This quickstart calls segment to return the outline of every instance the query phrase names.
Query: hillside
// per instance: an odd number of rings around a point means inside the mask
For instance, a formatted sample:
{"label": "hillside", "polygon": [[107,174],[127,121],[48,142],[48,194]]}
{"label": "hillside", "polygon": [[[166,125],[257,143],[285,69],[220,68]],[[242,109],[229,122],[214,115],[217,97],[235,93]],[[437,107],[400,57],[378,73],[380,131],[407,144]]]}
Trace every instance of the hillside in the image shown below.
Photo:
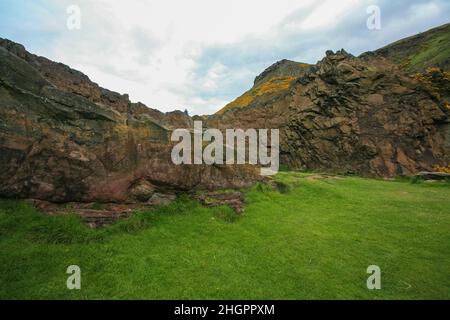
{"label": "hillside", "polygon": [[287,93],[292,81],[303,75],[310,65],[303,63],[296,62],[288,60],[282,60],[275,63],[262,72],[260,75],[255,78],[254,85],[251,89],[233,101],[217,112],[217,114],[222,114],[229,110],[237,108],[241,108],[257,106],[279,99],[286,93]]}
{"label": "hillside", "polygon": [[281,128],[281,163],[294,168],[335,172],[352,172],[360,175],[390,177],[401,175],[410,175],[423,170],[433,170],[437,166],[446,166],[450,161],[450,126],[449,122],[450,88],[450,73],[439,69],[447,69],[450,57],[449,42],[445,40],[450,36],[450,25],[446,25],[413,37],[402,40],[375,52],[368,52],[356,58],[343,50],[336,53],[329,51],[324,59],[311,66],[286,60],[281,61],[271,66],[256,78],[252,88],[215,114],[208,118],[208,126],[223,128],[231,127],[254,128]]}
{"label": "hillside", "polygon": [[[375,51],[362,54],[361,57],[375,54],[388,60],[399,67],[400,69],[410,73],[422,73],[431,67],[441,68],[445,71],[450,71],[450,23],[413,36],[403,39]],[[297,79],[305,73],[311,65],[304,63],[292,61],[284,59],[273,64],[256,77],[252,88],[218,111],[217,114],[222,114],[231,109],[257,106],[261,106],[281,97],[287,92],[293,80]]]}
{"label": "hillside", "polygon": [[450,24],[447,24],[396,42],[380,49],[374,52],[384,57],[394,63],[400,65],[401,68],[409,72],[422,72],[431,67],[443,68],[446,72],[450,70]]}
{"label": "hillside", "polygon": [[21,45],[0,38],[0,197],[29,198],[61,203],[70,201],[87,202],[140,203],[159,201],[163,198],[173,198],[177,191],[201,189],[233,188],[251,185],[260,178],[255,168],[228,166],[176,166],[171,160],[171,152],[173,145],[170,140],[171,127],[190,127],[193,120],[180,111],[165,114],[139,103],[131,103],[128,97],[102,88],[90,81],[88,77],[69,67],[29,53]]}

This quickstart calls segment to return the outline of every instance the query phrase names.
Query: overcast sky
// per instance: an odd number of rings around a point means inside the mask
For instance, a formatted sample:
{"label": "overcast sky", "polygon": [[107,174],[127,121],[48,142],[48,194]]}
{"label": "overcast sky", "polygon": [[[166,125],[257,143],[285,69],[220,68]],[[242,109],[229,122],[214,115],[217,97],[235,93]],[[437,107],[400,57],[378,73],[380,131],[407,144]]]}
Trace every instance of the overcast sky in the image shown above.
{"label": "overcast sky", "polygon": [[[0,36],[24,44],[29,51],[69,65],[83,72],[103,87],[122,93],[128,93],[132,102],[140,101],[151,107],[164,111],[187,108],[191,114],[208,114],[216,111],[251,87],[255,77],[271,64],[284,58],[302,62],[315,63],[323,57],[326,50],[343,48],[356,55],[366,51],[376,49],[401,38],[418,33],[439,25],[450,22],[450,0],[322,0],[177,0],[0,0]],[[381,10],[381,30],[369,30],[366,25],[368,5],[378,5]],[[81,29],[69,30],[67,26],[67,8],[71,5],[78,5],[81,10]]]}

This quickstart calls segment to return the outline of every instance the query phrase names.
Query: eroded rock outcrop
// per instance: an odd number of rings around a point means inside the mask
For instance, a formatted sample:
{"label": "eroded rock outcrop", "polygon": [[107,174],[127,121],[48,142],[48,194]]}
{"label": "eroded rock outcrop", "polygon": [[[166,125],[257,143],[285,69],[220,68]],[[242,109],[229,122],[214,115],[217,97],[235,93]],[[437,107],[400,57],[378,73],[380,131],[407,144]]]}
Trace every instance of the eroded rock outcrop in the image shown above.
{"label": "eroded rock outcrop", "polygon": [[[368,53],[356,58],[342,50],[336,53],[329,51],[324,59],[314,66],[309,67],[292,80],[291,74],[288,86],[281,87],[278,91],[260,95],[246,104],[238,105],[245,100],[238,98],[235,104],[208,118],[208,126],[225,128],[231,125],[242,128],[280,128],[281,162],[295,168],[344,173],[349,172],[369,176],[389,177],[431,170],[436,166],[449,164],[450,158],[449,138],[450,130],[448,102],[450,75],[440,70],[419,77],[406,74],[397,66],[377,54]],[[265,83],[255,82],[255,87],[248,92],[258,91]],[[278,72],[276,79],[281,78]],[[264,80],[270,82],[273,78]]]}
{"label": "eroded rock outcrop", "polygon": [[193,120],[182,112],[162,113],[138,103],[131,103],[127,96],[108,91],[91,82],[86,76],[68,67],[28,53],[22,46],[7,40],[0,40],[0,196],[38,199],[59,202],[77,201],[84,202],[145,202],[170,196],[166,195],[182,190],[232,188],[248,186],[260,179],[257,168],[242,166],[175,166],[171,160],[172,144],[169,140],[172,127],[187,127]]}
{"label": "eroded rock outcrop", "polygon": [[[378,51],[355,57],[343,51],[326,53],[326,57],[315,65],[283,60],[266,69],[255,81],[251,89],[214,115],[192,118],[180,111],[164,113],[140,103],[132,103],[128,97],[102,88],[78,71],[27,52],[24,47],[6,39],[0,39],[0,196],[38,199],[55,202],[85,202],[162,204],[172,201],[175,192],[183,190],[209,190],[250,186],[261,179],[258,168],[247,166],[177,166],[172,164],[170,135],[173,128],[192,128],[193,119],[202,120],[206,127],[225,129],[231,128],[280,129],[281,163],[295,168],[337,173],[353,173],[368,176],[389,177],[414,174],[421,171],[432,171],[437,167],[447,167],[450,162],[450,75],[446,70],[448,56],[440,55],[438,60],[427,61],[426,65],[435,68],[417,68],[417,57],[424,56],[409,43],[403,41]],[[425,54],[434,44],[448,49],[448,26],[443,27],[411,39],[425,44]],[[240,203],[234,199],[220,199],[232,203]]]}

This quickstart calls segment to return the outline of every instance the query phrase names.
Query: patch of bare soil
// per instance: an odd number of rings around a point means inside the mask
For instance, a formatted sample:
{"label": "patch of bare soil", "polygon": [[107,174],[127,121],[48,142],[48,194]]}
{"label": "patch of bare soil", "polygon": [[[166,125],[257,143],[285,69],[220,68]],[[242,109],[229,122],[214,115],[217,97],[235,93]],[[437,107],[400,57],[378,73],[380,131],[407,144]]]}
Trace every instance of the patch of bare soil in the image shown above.
{"label": "patch of bare soil", "polygon": [[27,202],[42,211],[50,215],[61,215],[73,213],[79,215],[84,223],[85,223],[92,228],[99,228],[108,225],[121,218],[129,217],[134,210],[145,207],[141,204],[119,204],[109,203],[105,204],[89,203],[83,203],[71,202],[62,204],[33,199],[28,199]]}

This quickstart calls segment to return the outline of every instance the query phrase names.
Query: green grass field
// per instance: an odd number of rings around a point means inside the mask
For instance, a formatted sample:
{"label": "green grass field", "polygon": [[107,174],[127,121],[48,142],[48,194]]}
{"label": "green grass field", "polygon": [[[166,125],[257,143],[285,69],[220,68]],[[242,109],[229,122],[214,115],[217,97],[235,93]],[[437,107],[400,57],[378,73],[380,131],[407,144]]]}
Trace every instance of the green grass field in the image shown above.
{"label": "green grass field", "polygon": [[[275,191],[262,184],[246,191],[246,213],[237,219],[229,208],[206,209],[185,197],[170,205],[151,212],[140,212],[107,228],[96,230],[87,229],[75,216],[49,217],[18,201],[0,200],[0,298],[9,299],[291,299],[450,299],[450,185],[445,183],[411,183],[407,181],[383,181],[349,177],[337,179],[305,179],[306,174],[285,172],[275,178],[284,183],[283,192]],[[81,290],[67,290],[66,285],[68,265],[79,265],[81,269]],[[368,265],[378,265],[381,269],[382,290],[367,290]]]}

